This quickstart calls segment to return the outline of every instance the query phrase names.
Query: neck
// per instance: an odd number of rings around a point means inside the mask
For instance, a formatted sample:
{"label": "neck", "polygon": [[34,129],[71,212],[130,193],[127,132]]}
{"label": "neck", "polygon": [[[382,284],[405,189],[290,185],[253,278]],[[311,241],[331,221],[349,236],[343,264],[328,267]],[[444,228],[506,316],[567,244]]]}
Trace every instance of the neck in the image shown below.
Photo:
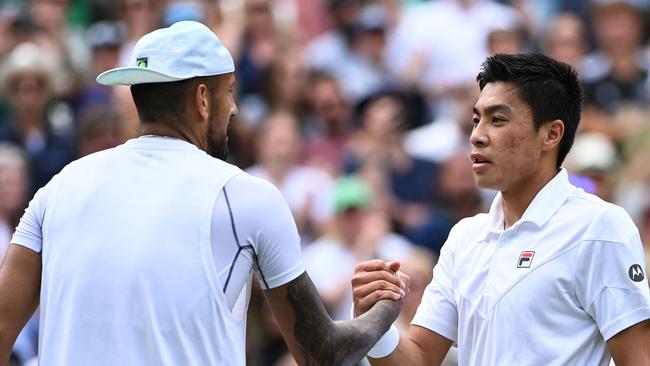
{"label": "neck", "polygon": [[554,178],[557,173],[557,169],[553,166],[552,169],[542,169],[542,171],[534,176],[524,181],[518,183],[518,187],[513,187],[509,189],[501,191],[502,195],[502,207],[504,214],[504,228],[506,229],[510,227],[521,218],[528,207],[535,197],[544,186]]}
{"label": "neck", "polygon": [[194,133],[187,128],[183,126],[172,128],[169,124],[156,122],[148,122],[146,123],[142,123],[140,129],[140,136],[148,135],[177,138],[188,142],[205,151],[207,147],[207,143],[198,138]]}
{"label": "neck", "polygon": [[292,165],[293,164],[286,164],[283,162],[266,162],[263,164],[272,181],[280,185],[289,171]]}
{"label": "neck", "polygon": [[635,52],[618,55],[617,57],[613,57],[612,62],[612,73],[620,80],[632,80],[638,77],[640,71],[637,62]]}

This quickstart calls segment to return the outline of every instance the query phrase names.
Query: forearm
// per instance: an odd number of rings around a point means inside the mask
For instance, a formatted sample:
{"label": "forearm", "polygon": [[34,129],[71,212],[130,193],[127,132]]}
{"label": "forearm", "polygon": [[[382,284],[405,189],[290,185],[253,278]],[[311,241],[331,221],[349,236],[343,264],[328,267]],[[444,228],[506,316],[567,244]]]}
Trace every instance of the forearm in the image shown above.
{"label": "forearm", "polygon": [[402,336],[396,349],[386,357],[380,358],[368,358],[372,366],[408,365],[416,366],[433,365],[438,365],[442,363],[444,356],[437,362],[431,363],[427,363],[426,355],[420,347],[414,342],[408,338]]}
{"label": "forearm", "polygon": [[12,340],[8,333],[10,333],[5,329],[0,326],[0,365],[6,365],[8,364],[13,344],[16,339]]}
{"label": "forearm", "polygon": [[367,312],[361,316],[355,319],[335,322],[332,327],[332,341],[329,345],[331,354],[338,354],[338,361],[333,364],[341,365],[354,364],[364,357],[370,349],[389,328],[396,318],[399,313],[399,309],[396,303],[390,300],[381,300]]}
{"label": "forearm", "polygon": [[363,358],[367,352],[386,331],[400,312],[398,304],[390,300],[384,300],[379,302],[365,314],[357,319],[337,322],[332,321],[319,298],[316,290],[307,276],[302,276],[287,286],[286,299],[294,316],[291,333],[285,335],[293,355],[300,365],[353,365]]}

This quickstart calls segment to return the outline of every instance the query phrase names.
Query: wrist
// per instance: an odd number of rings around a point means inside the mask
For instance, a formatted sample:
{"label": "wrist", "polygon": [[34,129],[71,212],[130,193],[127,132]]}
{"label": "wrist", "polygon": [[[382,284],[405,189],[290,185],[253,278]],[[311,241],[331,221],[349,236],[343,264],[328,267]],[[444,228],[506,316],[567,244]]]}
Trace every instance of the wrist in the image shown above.
{"label": "wrist", "polygon": [[368,357],[375,358],[382,358],[387,356],[393,352],[397,347],[399,343],[399,332],[393,324],[389,329],[377,342],[367,353]]}

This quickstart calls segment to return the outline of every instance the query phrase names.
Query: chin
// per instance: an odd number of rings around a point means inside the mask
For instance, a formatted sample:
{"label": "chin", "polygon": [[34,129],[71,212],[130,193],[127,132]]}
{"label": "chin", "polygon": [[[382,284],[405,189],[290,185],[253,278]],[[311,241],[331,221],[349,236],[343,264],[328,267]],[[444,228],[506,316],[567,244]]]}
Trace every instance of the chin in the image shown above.
{"label": "chin", "polygon": [[489,176],[483,175],[479,175],[475,173],[475,177],[478,188],[485,189],[499,190],[499,186],[495,180],[490,178]]}

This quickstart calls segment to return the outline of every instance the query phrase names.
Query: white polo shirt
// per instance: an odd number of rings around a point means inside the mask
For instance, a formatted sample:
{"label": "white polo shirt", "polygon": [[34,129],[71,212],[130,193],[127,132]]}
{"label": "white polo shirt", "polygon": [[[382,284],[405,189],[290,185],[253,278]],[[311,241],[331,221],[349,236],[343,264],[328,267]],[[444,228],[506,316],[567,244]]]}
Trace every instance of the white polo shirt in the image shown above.
{"label": "white polo shirt", "polygon": [[497,195],[488,214],[482,214],[462,220],[452,230],[443,248],[431,282],[428,286],[412,324],[424,327],[458,343],[459,365],[608,365],[611,357],[605,342],[619,332],[650,317],[650,293],[645,275],[645,260],[638,230],[623,209],[584,192],[569,183],[567,172],[563,169],[537,195],[519,221],[505,231],[501,194]]}

